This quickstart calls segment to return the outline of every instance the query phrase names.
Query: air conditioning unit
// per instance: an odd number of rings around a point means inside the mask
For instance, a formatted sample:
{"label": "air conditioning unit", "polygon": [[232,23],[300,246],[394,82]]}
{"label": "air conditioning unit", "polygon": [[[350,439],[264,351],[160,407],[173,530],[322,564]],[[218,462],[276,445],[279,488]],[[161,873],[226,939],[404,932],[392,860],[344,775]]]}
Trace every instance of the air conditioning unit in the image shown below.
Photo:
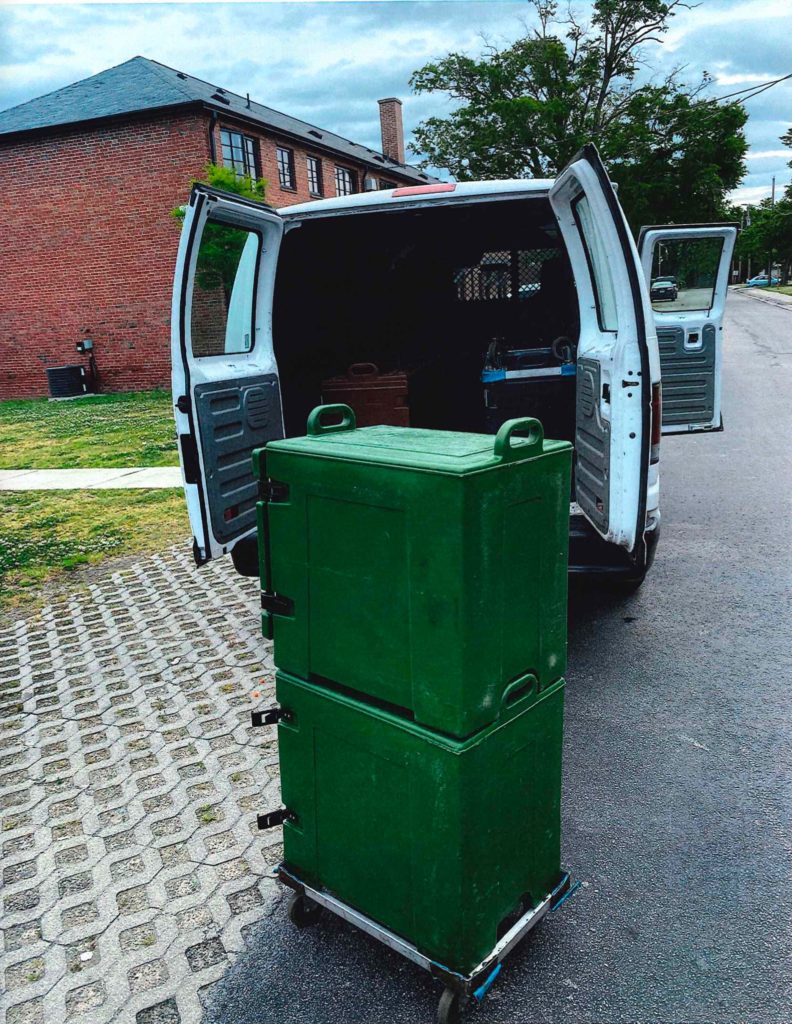
{"label": "air conditioning unit", "polygon": [[376,191],[380,188],[377,179],[366,177],[364,180],[364,191]]}

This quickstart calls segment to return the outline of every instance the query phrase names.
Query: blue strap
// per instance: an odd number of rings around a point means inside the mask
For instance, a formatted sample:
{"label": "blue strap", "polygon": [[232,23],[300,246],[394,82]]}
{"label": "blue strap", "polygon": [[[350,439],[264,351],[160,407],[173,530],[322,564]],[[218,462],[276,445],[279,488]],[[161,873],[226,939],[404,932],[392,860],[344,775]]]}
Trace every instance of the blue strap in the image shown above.
{"label": "blue strap", "polygon": [[579,879],[574,884],[551,909],[551,912],[554,912],[560,908],[567,899],[575,893],[582,883]]}
{"label": "blue strap", "polygon": [[477,1002],[481,1002],[488,992],[502,969],[502,965],[500,962],[489,975],[479,988],[473,991],[473,996]]}

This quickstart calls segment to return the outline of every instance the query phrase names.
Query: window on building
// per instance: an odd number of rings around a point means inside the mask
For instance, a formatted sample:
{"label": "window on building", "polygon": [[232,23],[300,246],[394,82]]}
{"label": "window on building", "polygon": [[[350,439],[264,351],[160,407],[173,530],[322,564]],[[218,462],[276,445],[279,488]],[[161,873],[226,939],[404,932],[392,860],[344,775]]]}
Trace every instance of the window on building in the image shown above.
{"label": "window on building", "polygon": [[354,172],[344,167],[336,166],[335,171],[335,177],[336,193],[339,197],[353,194],[357,191],[356,184],[356,176]]}
{"label": "window on building", "polygon": [[307,159],[307,166],[309,190],[312,195],[319,196],[323,195],[322,164],[319,158],[309,156]]}
{"label": "window on building", "polygon": [[279,180],[280,187],[286,189],[296,189],[296,182],[294,156],[293,150],[281,147],[277,147],[276,151]]}
{"label": "window on building", "polygon": [[221,140],[222,158],[224,166],[231,167],[238,175],[247,174],[254,178],[258,178],[257,143],[255,139],[227,129],[221,129]]}
{"label": "window on building", "polygon": [[384,179],[379,179],[378,186],[380,190],[384,190],[396,188],[395,183],[388,181]]}

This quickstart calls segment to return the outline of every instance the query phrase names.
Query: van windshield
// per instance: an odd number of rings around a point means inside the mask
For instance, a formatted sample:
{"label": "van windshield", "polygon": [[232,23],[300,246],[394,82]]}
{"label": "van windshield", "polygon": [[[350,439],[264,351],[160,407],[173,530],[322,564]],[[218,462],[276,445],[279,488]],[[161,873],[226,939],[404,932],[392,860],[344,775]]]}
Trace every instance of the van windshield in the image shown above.
{"label": "van windshield", "polygon": [[[332,390],[327,383],[349,375],[350,368],[365,365],[368,377],[403,374],[411,426],[493,433],[515,406],[525,407],[526,389],[533,380],[544,385],[530,392],[532,413],[543,420],[547,436],[571,439],[574,432],[574,376],[562,376],[561,367],[573,364],[579,329],[577,298],[570,264],[547,197],[526,198],[327,217],[304,222],[284,236],[275,288],[274,333],[288,435],[304,433],[306,413]],[[514,388],[495,395],[495,383],[522,381],[521,396]]]}

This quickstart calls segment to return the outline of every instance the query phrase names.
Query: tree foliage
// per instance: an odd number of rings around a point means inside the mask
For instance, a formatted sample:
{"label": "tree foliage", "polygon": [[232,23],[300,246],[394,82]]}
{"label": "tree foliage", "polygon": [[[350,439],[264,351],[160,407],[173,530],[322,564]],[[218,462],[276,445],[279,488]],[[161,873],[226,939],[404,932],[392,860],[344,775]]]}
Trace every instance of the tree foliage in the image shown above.
{"label": "tree foliage", "polygon": [[[756,269],[767,267],[768,261],[781,263],[783,281],[788,279],[792,262],[792,183],[790,183],[779,201],[772,205],[771,199],[765,199],[757,206],[749,207],[746,223],[738,239],[736,251],[737,258],[751,258]],[[779,139],[784,144],[792,149],[792,128]],[[787,164],[792,169],[792,159]]]}
{"label": "tree foliage", "polygon": [[718,219],[724,215],[726,193],[737,185],[745,173],[743,159],[747,148],[743,132],[747,115],[740,103],[720,104],[702,95],[710,80],[706,74],[695,88],[681,83],[679,70],[660,82],[639,82],[639,73],[645,65],[644,45],[660,41],[677,9],[687,6],[678,0],[595,0],[590,25],[580,22],[572,11],[560,16],[556,0],[530,0],[536,18],[524,36],[501,50],[488,44],[479,59],[454,52],[415,71],[410,82],[416,93],[445,92],[456,105],[447,117],[430,117],[416,128],[413,151],[424,156],[423,165],[445,168],[459,180],[505,177],[553,177],[585,142],[595,142],[620,188],[620,199],[633,223]]}
{"label": "tree foliage", "polygon": [[[217,285],[222,286],[227,306],[243,249],[249,234],[245,229],[234,229],[224,225],[208,223],[203,231],[196,270],[199,287],[208,290]],[[256,180],[247,174],[240,175],[232,168],[210,163],[205,166],[205,179],[192,179],[191,184],[207,184],[215,188],[261,202],[265,202],[267,182],[264,178]],[[171,215],[180,222],[184,219],[184,207],[176,207]]]}

